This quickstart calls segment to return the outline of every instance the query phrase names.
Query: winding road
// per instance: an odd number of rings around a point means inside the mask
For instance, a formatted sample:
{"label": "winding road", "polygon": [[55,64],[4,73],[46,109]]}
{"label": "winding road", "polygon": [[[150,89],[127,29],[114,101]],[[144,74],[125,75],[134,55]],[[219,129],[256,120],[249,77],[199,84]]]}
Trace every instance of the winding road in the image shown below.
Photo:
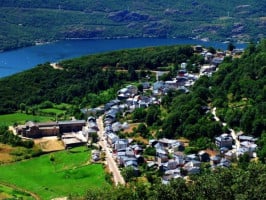
{"label": "winding road", "polygon": [[112,172],[114,180],[115,185],[119,185],[120,184],[124,185],[125,183],[124,179],[121,174],[119,169],[112,155],[112,153],[110,153],[110,150],[107,145],[107,142],[104,137],[103,132],[104,134],[103,118],[101,115],[98,119],[97,117],[97,124],[99,129],[98,134],[98,135],[100,139],[99,144],[102,148],[102,150],[104,150],[106,154],[106,158],[107,166],[108,166],[110,171]]}

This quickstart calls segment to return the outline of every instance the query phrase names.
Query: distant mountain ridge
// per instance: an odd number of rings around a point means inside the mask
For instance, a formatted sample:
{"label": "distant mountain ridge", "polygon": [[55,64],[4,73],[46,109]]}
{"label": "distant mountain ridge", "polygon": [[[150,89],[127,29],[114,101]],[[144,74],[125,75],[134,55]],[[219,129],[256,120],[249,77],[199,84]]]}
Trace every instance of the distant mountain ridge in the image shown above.
{"label": "distant mountain ridge", "polygon": [[248,0],[239,1],[233,0],[210,1],[204,0],[182,0],[166,1],[160,0],[154,1],[141,0],[131,1],[127,0],[121,1],[116,0],[108,1],[99,0],[95,1],[87,0],[33,0],[1,0],[0,5],[1,26],[0,33],[0,48],[2,50],[32,45],[36,43],[73,38],[105,38],[128,37],[193,37],[202,39],[221,40],[236,40],[245,41],[254,40],[265,37],[266,19],[266,2],[262,1]]}

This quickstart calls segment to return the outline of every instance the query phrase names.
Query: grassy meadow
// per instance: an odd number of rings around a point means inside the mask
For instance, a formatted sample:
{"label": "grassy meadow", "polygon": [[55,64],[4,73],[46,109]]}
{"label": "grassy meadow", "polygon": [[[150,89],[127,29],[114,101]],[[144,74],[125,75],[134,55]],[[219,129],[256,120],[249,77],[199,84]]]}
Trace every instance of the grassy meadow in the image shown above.
{"label": "grassy meadow", "polygon": [[102,164],[90,164],[90,150],[84,147],[79,147],[66,151],[62,151],[44,155],[33,159],[0,166],[0,181],[12,184],[25,189],[39,195],[41,199],[49,199],[57,197],[62,197],[70,195],[75,196],[79,196],[84,194],[88,188],[95,187],[100,187],[108,185],[105,180],[105,173]]}
{"label": "grassy meadow", "polygon": [[[43,105],[44,103],[36,107],[35,115],[29,114],[27,114],[24,109],[23,111],[19,110],[17,112],[10,114],[6,114],[0,115],[0,126],[9,126],[14,124],[15,123],[20,124],[24,124],[28,121],[43,122],[54,121],[60,117],[63,119],[60,120],[64,120],[63,118],[66,118],[70,116],[66,114],[66,113],[69,108],[70,110],[71,105],[63,103],[59,104],[55,104],[51,103],[48,105]],[[42,106],[46,108],[41,108]]]}
{"label": "grassy meadow", "polygon": [[33,115],[22,113],[11,113],[13,114],[8,114],[0,115],[0,126],[9,126],[14,124],[15,123],[19,124],[23,124],[27,121],[32,121],[45,122],[53,120],[54,119],[48,116],[43,116]]}
{"label": "grassy meadow", "polygon": [[48,108],[46,109],[42,109],[41,111],[45,113],[57,115],[61,115],[65,113],[66,111],[54,108]]}

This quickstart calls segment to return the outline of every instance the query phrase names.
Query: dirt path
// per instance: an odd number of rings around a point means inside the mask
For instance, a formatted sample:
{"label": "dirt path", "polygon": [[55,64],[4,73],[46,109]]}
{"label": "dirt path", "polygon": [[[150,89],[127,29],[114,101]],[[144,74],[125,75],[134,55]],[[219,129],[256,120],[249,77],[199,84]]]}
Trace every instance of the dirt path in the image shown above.
{"label": "dirt path", "polygon": [[15,126],[9,126],[8,129],[10,131],[15,135],[17,135],[17,133],[14,127]]}
{"label": "dirt path", "polygon": [[63,67],[60,66],[56,63],[50,63],[51,66],[55,69],[63,70]]}
{"label": "dirt path", "polygon": [[22,188],[20,188],[14,185],[8,183],[0,182],[0,186],[1,185],[8,187],[9,187],[18,191],[20,191],[31,195],[34,199],[39,200],[41,200],[41,198],[36,194],[32,192]]}
{"label": "dirt path", "polygon": [[[243,133],[241,132],[236,133],[235,130],[234,130],[230,128],[229,127],[230,133],[232,137],[235,142],[236,146],[236,150],[238,150],[240,147],[240,142],[237,137],[237,135]],[[216,107],[214,107],[211,112],[213,114],[214,118],[217,122],[220,122],[220,119],[217,117],[216,112]],[[228,125],[226,123],[222,123],[223,127],[224,126]]]}

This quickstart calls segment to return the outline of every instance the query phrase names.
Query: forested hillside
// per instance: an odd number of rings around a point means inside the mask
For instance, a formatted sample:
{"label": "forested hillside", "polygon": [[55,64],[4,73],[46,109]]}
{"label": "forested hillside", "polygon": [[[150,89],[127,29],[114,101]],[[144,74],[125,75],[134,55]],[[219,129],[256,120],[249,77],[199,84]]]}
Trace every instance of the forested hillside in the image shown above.
{"label": "forested hillside", "polygon": [[219,66],[219,70],[211,77],[204,76],[200,78],[192,88],[192,92],[188,94],[170,93],[163,98],[162,105],[168,112],[162,123],[162,131],[159,132],[159,137],[177,138],[182,136],[193,140],[197,140],[198,144],[204,142],[206,147],[210,146],[208,143],[209,139],[227,131],[227,127],[221,127],[221,124],[215,121],[211,112],[205,113],[204,108],[208,106],[217,108],[219,117],[222,121],[227,123],[228,127],[243,131],[246,135],[252,135],[259,138],[260,148],[258,152],[261,161],[265,163],[266,151],[266,86],[266,73],[265,69],[266,63],[266,41],[264,40],[258,45],[250,44],[243,56],[239,58],[226,57],[224,62]]}
{"label": "forested hillside", "polygon": [[[48,101],[56,103],[69,103],[75,105],[79,108],[89,105],[95,105],[105,103],[106,99],[95,98],[102,91],[112,88],[109,98],[113,98],[116,92],[122,85],[131,81],[136,81],[151,75],[151,71],[165,67],[175,76],[178,65],[188,60],[191,64],[203,61],[200,55],[193,54],[193,48],[189,46],[167,46],[165,47],[154,47],[139,49],[117,51],[98,55],[93,55],[61,62],[58,70],[51,67],[49,63],[38,66],[32,69],[0,80],[0,113],[11,113],[17,111],[21,105],[32,106]],[[188,94],[172,91],[162,98],[162,108],[168,113],[162,112],[152,124],[160,126],[157,133],[159,137],[176,138],[183,136],[190,139],[199,139],[205,142],[226,130],[221,124],[215,121],[211,113],[206,113],[206,107],[217,107],[217,113],[221,120],[227,123],[230,128],[235,128],[243,131],[247,134],[259,137],[265,133],[266,121],[266,103],[265,89],[266,81],[265,75],[266,57],[266,41],[262,40],[258,45],[250,44],[241,58],[226,57],[223,63],[219,66],[219,70],[212,77],[202,76],[192,88],[192,92]],[[266,143],[264,138],[260,144]]]}
{"label": "forested hillside", "polygon": [[211,91],[213,98],[213,105],[219,107],[220,111],[219,113],[222,119],[228,123],[230,127],[239,127],[246,133],[256,136],[260,136],[263,131],[265,131],[266,119],[266,53],[266,42],[265,40],[256,47],[254,45],[250,45],[241,59],[228,60],[219,67],[219,72],[214,75],[210,82]]}
{"label": "forested hillside", "polygon": [[251,0],[235,1],[224,0],[218,1],[197,0],[165,1],[161,0],[155,1],[120,1],[114,0],[110,1],[72,0],[49,0],[45,1],[39,0],[2,0],[0,3],[1,30],[0,31],[0,50],[10,49],[34,44],[37,42],[44,42],[70,38],[103,38],[126,37],[186,37],[209,38],[213,40],[225,40],[229,39],[240,40],[247,40],[261,38],[265,36],[266,16],[265,17],[266,2]]}
{"label": "forested hillside", "polygon": [[[32,106],[48,100],[55,103],[70,103],[76,105],[85,106],[93,100],[92,96],[110,88],[114,88],[114,95],[124,82],[135,81],[150,74],[149,71],[172,64],[178,64],[187,60],[193,53],[193,48],[189,46],[169,46],[167,47],[162,47],[117,51],[99,55],[93,55],[71,60],[63,61],[59,63],[60,69],[55,69],[48,63],[36,67],[32,69],[6,78],[0,79],[0,113],[11,113],[19,109],[21,102],[27,106]],[[97,102],[100,103],[107,103],[105,102]]]}
{"label": "forested hillside", "polygon": [[131,185],[112,188],[104,188],[96,190],[92,189],[88,190],[87,194],[84,198],[88,200],[115,200],[119,199],[124,200],[124,199],[131,200],[175,200],[179,199],[188,200],[212,200],[235,199],[249,200],[266,199],[265,187],[266,181],[265,177],[266,171],[265,165],[259,164],[249,164],[245,163],[246,168],[222,168],[218,169],[213,172],[209,172],[194,176],[190,180],[186,180],[179,178],[174,180],[169,184],[165,185],[159,182],[152,184],[153,185],[142,183],[132,183]]}

